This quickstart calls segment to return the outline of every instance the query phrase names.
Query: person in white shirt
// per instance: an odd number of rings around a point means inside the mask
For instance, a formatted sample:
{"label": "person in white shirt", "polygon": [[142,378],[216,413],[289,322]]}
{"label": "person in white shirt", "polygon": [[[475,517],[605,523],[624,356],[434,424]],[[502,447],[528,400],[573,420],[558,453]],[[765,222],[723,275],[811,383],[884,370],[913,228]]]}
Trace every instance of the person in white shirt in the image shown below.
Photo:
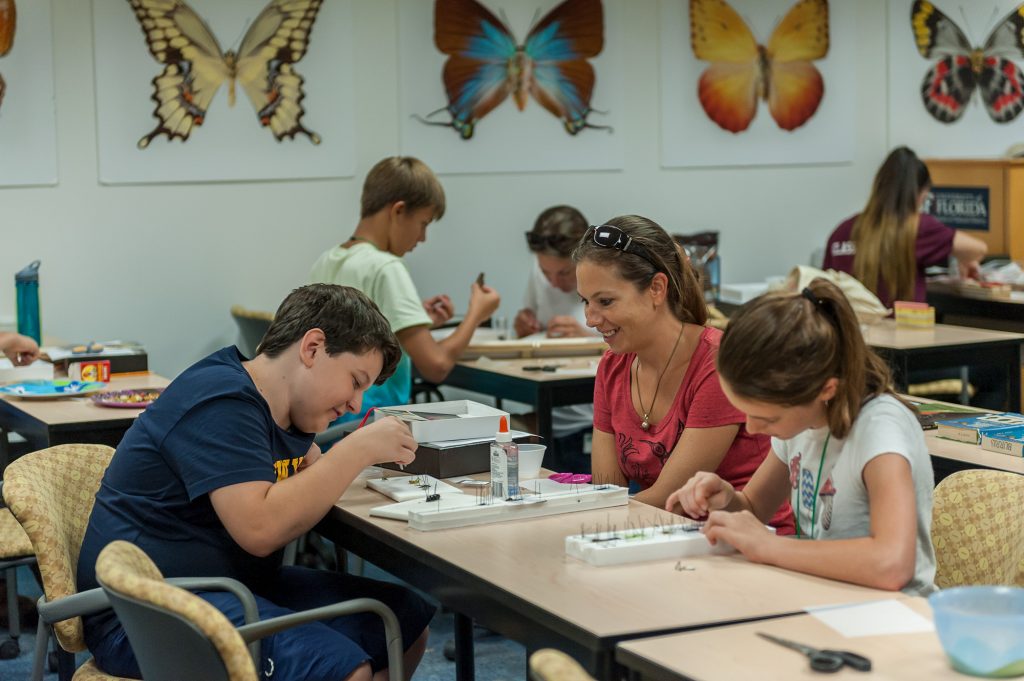
{"label": "person in white shirt", "polygon": [[[883,360],[866,346],[854,313],[840,289],[823,279],[816,279],[800,293],[767,294],[746,305],[731,318],[718,352],[718,371],[723,391],[732,404],[747,415],[747,431],[771,435],[774,456],[768,456],[741,493],[712,473],[700,472],[667,499],[666,509],[680,508],[694,518],[708,517],[703,531],[712,543],[723,539],[751,560],[837,580],[924,596],[934,589],[935,560],[930,534],[934,480],[930,458],[920,427],[911,408],[892,392],[891,372]],[[798,538],[828,541],[796,541],[771,534],[763,524],[787,498],[794,508]]]}
{"label": "person in white shirt", "polygon": [[[526,233],[527,246],[535,256],[523,303],[514,320],[514,330],[518,338],[540,334],[547,337],[557,338],[593,336],[597,334],[587,327],[583,305],[576,290],[576,270],[571,258],[572,251],[588,228],[588,223],[580,211],[570,206],[561,205],[546,209],[538,216],[532,229]],[[548,448],[550,455],[545,457],[545,466],[564,472],[589,473],[591,469],[589,436],[593,425],[593,406],[588,404],[557,407],[552,410],[553,439]]]}

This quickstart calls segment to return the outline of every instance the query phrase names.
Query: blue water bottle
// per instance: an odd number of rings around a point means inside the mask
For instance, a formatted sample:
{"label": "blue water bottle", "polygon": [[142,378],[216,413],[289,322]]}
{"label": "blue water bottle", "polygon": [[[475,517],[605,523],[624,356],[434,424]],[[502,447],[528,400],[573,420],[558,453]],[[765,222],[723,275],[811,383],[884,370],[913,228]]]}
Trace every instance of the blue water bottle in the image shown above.
{"label": "blue water bottle", "polygon": [[38,343],[42,343],[39,301],[39,283],[38,272],[40,261],[36,260],[15,275],[17,308],[17,327],[18,333],[32,338]]}

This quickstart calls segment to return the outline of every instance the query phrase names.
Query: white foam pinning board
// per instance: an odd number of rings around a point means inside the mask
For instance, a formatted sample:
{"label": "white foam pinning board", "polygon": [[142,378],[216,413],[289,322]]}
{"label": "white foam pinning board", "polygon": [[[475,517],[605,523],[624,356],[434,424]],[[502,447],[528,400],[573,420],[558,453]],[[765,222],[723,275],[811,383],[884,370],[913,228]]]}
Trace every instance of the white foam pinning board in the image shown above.
{"label": "white foam pinning board", "polygon": [[628,488],[606,485],[583,491],[567,491],[556,494],[529,495],[517,500],[496,500],[491,497],[468,494],[441,495],[436,501],[412,500],[372,508],[369,515],[408,521],[411,528],[422,531],[447,529],[553,515],[572,512],[622,506],[628,504]]}
{"label": "white foam pinning board", "polygon": [[606,566],[705,555],[723,555],[735,552],[734,548],[721,540],[713,546],[699,530],[703,523],[686,520],[678,524],[569,535],[565,541],[566,554],[596,566]]}
{"label": "white foam pinning board", "polygon": [[461,490],[430,475],[423,474],[421,475],[402,475],[385,478],[372,478],[366,480],[366,487],[381,493],[397,501],[422,500],[428,495],[437,493],[442,495],[461,494]]}

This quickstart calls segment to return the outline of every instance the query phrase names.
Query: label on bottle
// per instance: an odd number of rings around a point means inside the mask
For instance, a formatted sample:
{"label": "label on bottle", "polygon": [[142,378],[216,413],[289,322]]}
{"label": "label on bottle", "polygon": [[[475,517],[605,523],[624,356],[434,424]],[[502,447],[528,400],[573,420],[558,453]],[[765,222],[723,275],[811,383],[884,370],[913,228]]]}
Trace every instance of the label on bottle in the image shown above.
{"label": "label on bottle", "polygon": [[499,443],[495,442],[490,445],[490,461],[491,495],[497,499],[505,499],[506,484],[507,462],[505,450]]}

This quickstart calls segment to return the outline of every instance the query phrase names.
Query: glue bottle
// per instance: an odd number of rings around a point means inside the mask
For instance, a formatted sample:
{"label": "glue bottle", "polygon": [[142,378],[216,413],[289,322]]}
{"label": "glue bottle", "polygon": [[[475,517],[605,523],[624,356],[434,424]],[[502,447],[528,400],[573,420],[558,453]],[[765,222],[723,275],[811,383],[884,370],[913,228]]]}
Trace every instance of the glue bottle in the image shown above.
{"label": "glue bottle", "polygon": [[498,499],[519,499],[520,495],[518,475],[518,446],[513,440],[509,430],[507,416],[501,416],[495,442],[491,444],[490,457],[491,495]]}

